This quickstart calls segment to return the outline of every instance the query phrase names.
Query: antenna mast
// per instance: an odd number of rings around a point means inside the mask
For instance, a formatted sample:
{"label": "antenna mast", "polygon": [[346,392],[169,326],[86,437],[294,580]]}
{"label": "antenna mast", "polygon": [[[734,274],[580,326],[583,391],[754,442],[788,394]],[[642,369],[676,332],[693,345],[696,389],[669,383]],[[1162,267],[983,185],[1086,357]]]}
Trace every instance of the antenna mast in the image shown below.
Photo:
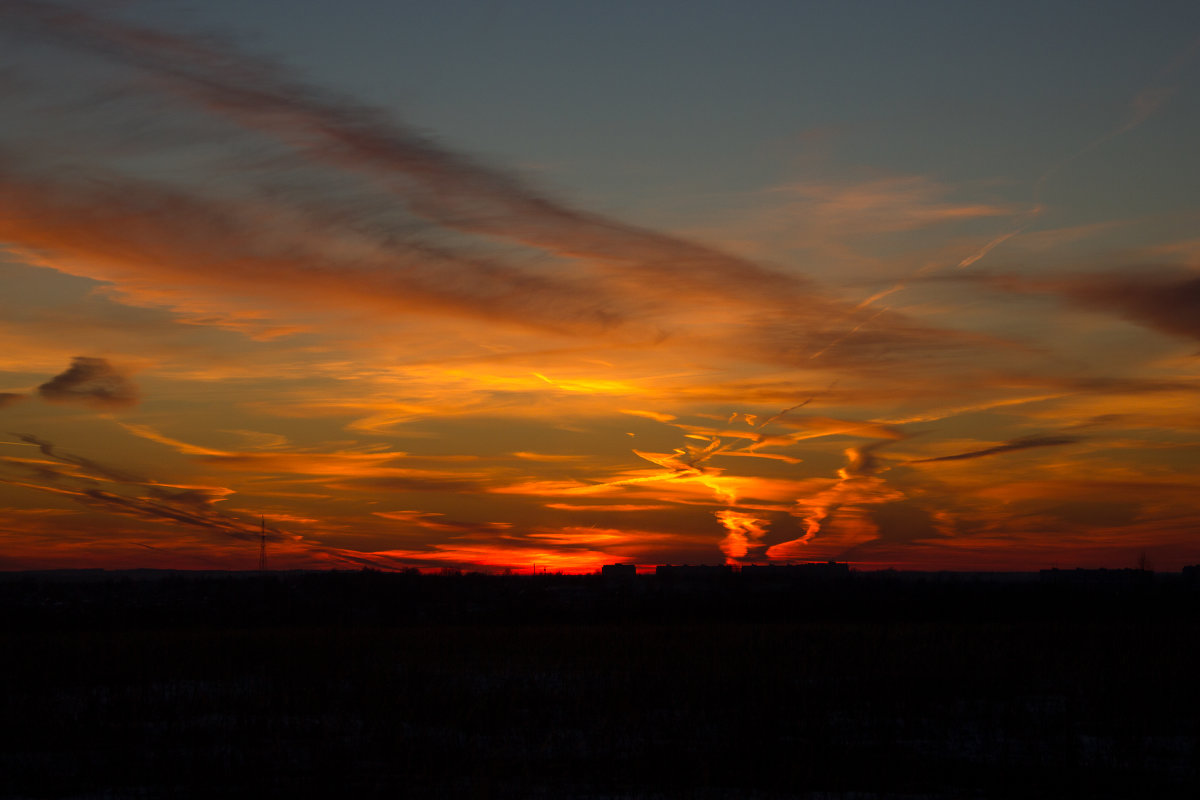
{"label": "antenna mast", "polygon": [[265,524],[265,515],[261,516],[260,539],[259,557],[258,566],[259,573],[265,573],[267,568],[266,565],[266,547]]}

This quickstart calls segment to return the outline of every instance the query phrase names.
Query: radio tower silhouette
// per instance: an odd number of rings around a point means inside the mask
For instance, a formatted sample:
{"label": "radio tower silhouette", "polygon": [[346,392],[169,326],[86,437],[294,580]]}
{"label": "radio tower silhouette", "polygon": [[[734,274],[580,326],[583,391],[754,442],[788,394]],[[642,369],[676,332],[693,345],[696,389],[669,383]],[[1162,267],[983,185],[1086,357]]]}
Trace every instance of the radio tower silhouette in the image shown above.
{"label": "radio tower silhouette", "polygon": [[265,515],[261,516],[260,539],[259,557],[258,566],[259,573],[265,573],[267,569],[266,564],[266,546],[265,523]]}

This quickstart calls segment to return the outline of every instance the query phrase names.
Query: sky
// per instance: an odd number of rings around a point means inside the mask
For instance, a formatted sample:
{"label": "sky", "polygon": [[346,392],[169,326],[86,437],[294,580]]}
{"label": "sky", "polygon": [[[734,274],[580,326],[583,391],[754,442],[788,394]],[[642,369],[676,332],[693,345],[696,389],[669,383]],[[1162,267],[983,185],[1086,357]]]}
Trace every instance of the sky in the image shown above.
{"label": "sky", "polygon": [[1200,559],[1200,6],[1192,2],[555,2],[205,1],[59,3],[0,1],[0,569],[93,568],[255,569],[264,532],[270,568],[593,571],[603,564],[848,562],[857,569],[1016,570],[1086,567],[1177,569]]}

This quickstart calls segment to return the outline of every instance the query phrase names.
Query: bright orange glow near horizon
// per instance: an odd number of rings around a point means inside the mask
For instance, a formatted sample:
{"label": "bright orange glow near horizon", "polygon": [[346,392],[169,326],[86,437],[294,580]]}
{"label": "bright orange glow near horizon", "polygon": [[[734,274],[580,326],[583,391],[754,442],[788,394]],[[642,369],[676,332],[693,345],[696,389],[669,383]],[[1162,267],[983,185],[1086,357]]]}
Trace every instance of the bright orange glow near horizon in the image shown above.
{"label": "bright orange glow near horizon", "polygon": [[[736,63],[682,51],[677,72],[645,70],[653,89],[631,85],[608,56],[643,42],[628,29],[596,30],[606,48],[577,69],[569,98],[551,78],[568,52],[529,54],[530,63],[476,65],[487,45],[363,49],[373,65],[324,61],[282,11],[263,10],[282,57],[272,61],[167,10],[105,9],[32,1],[0,4],[13,71],[0,76],[0,275],[0,568],[253,569],[264,519],[271,567],[594,572],[604,563],[737,565],[837,560],[864,568],[999,570],[1150,564],[1167,571],[1200,561],[1200,243],[1195,232],[1196,48],[1172,29],[1130,51],[1130,75],[1095,70],[1087,114],[1046,116],[1076,84],[1041,64],[1044,98],[1023,100],[1014,82],[998,108],[954,116],[976,89],[964,76],[930,72],[907,49],[873,68],[892,89],[858,86],[850,56],[806,32],[803,47],[763,44],[771,59],[824,59],[793,64],[797,74],[841,75],[854,86],[794,103],[773,61],[735,83]],[[391,103],[401,95],[447,130],[444,141]],[[528,23],[562,33],[580,11],[558,10]],[[796,22],[785,8],[725,25]],[[1028,113],[1027,138],[1011,137],[1010,105]],[[254,24],[217,2],[209,21]],[[453,83],[496,70],[496,84]],[[430,74],[421,92],[402,80]],[[653,65],[667,56],[632,50]]]}

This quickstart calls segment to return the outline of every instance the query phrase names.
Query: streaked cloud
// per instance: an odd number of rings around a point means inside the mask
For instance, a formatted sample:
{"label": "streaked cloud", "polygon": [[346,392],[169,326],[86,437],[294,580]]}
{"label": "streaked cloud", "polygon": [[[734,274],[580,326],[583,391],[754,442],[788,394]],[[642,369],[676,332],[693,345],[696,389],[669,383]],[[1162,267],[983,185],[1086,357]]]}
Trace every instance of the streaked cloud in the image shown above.
{"label": "streaked cloud", "polygon": [[1200,276],[1192,271],[1186,272],[1146,269],[1140,269],[1135,272],[1084,277],[1070,283],[1062,282],[1053,285],[1070,303],[1086,308],[1112,312],[1129,321],[1175,336],[1200,340]]}
{"label": "streaked cloud", "polygon": [[1073,444],[1080,441],[1080,437],[1068,436],[1031,436],[980,449],[944,456],[916,459],[911,463],[925,463],[955,461],[979,458],[1011,452],[1046,447],[1055,447]]}

